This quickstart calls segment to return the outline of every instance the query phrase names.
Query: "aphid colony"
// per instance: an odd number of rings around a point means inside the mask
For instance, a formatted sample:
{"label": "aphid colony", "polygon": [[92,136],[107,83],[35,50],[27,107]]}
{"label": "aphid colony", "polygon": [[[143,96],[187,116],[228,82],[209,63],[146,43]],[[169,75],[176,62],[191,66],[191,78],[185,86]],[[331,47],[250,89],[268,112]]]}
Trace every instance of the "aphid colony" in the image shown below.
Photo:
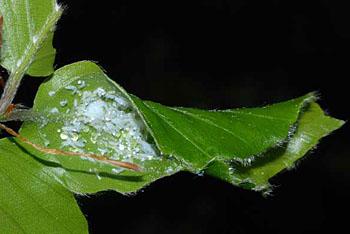
{"label": "aphid colony", "polygon": [[[93,90],[84,90],[86,86],[84,81],[78,80],[75,84],[67,86],[63,91],[68,92],[74,97],[69,100],[65,99],[59,100],[58,106],[52,107],[48,110],[49,116],[53,117],[57,115],[62,122],[62,126],[57,129],[57,136],[61,142],[60,148],[68,151],[82,153],[93,153],[108,157],[113,160],[141,164],[146,160],[154,160],[159,158],[154,146],[147,142],[147,132],[144,125],[138,116],[136,112],[131,106],[129,102],[116,91],[108,91],[101,87]],[[47,93],[51,97],[57,95],[55,92],[51,91]],[[85,160],[91,158],[81,157]]]}

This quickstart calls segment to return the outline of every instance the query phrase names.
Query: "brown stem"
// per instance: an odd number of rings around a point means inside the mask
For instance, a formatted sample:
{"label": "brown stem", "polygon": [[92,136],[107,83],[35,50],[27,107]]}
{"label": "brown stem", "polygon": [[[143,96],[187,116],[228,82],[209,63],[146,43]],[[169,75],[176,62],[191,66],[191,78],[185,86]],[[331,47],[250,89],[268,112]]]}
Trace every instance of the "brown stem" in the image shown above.
{"label": "brown stem", "polygon": [[56,155],[71,156],[77,156],[95,159],[105,163],[107,163],[120,167],[136,171],[140,171],[140,167],[137,165],[132,163],[115,160],[110,159],[107,157],[95,154],[83,153],[72,152],[60,150],[58,149],[46,148],[32,142],[26,138],[22,136],[12,129],[0,123],[0,128],[4,130],[9,134],[17,138],[23,142],[31,146],[37,150],[44,153]]}

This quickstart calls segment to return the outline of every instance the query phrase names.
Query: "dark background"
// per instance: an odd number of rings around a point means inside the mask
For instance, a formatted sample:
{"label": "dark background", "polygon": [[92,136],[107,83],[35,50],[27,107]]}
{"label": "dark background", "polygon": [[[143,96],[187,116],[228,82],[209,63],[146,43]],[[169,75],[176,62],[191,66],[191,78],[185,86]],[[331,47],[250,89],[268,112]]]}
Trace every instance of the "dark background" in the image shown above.
{"label": "dark background", "polygon": [[[238,0],[137,1],[127,0],[71,1],[65,0],[66,12],[59,24],[54,44],[57,49],[57,68],[72,62],[86,59],[96,61],[106,70],[107,74],[131,93],[143,98],[169,105],[205,108],[225,108],[259,106],[296,97],[311,91],[319,91],[322,97],[320,103],[325,110],[337,118],[349,119],[349,87],[346,83],[349,78],[350,30],[348,9],[344,1],[324,0],[320,1]],[[125,197],[114,192],[104,192],[88,197],[77,197],[79,203],[88,220],[91,233],[160,233],[255,233],[259,232],[278,233],[318,233],[322,231],[337,233],[343,228],[348,229],[350,186],[349,128],[347,125],[328,137],[293,171],[283,173],[271,180],[275,187],[272,196],[265,198],[258,193],[243,190],[207,176],[201,177],[185,173],[155,182],[135,196]],[[33,96],[41,80],[24,81],[16,101],[30,104],[29,96]]]}

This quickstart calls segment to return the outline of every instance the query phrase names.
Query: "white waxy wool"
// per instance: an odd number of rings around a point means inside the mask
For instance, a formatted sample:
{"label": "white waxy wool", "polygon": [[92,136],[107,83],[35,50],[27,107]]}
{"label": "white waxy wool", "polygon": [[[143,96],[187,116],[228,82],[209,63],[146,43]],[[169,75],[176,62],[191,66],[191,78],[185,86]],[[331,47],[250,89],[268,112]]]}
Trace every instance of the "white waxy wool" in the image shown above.
{"label": "white waxy wool", "polygon": [[97,100],[88,104],[85,111],[85,116],[89,118],[94,121],[95,120],[99,121],[103,121],[106,113],[107,104],[103,101],[101,100]]}
{"label": "white waxy wool", "polygon": [[60,137],[62,140],[67,140],[68,139],[68,135],[67,135],[63,133],[62,134],[61,132]]}
{"label": "white waxy wool", "polygon": [[51,109],[50,112],[52,114],[58,114],[59,112],[59,110],[55,107]]}
{"label": "white waxy wool", "polygon": [[38,41],[38,36],[36,35],[35,34],[32,38],[33,43],[36,44]]}
{"label": "white waxy wool", "polygon": [[67,90],[69,90],[73,93],[71,94],[76,94],[78,92],[78,88],[76,86],[70,85],[64,88]]}
{"label": "white waxy wool", "polygon": [[82,80],[78,80],[77,83],[79,89],[82,89],[86,87],[86,82]]}
{"label": "white waxy wool", "polygon": [[68,103],[68,101],[66,100],[62,100],[61,102],[60,100],[60,105],[61,107],[65,107]]}
{"label": "white waxy wool", "polygon": [[[60,104],[62,108],[72,109],[67,115],[68,117],[64,119],[63,126],[59,129],[58,134],[61,144],[64,149],[76,152],[97,153],[111,158],[115,160],[136,163],[142,166],[142,163],[148,160],[160,159],[159,155],[154,145],[150,144],[147,140],[145,127],[135,110],[131,107],[130,103],[120,94],[115,91],[108,91],[101,87],[94,90],[77,90],[75,86],[68,86],[64,89],[71,91],[74,96],[74,101],[68,103]],[[89,87],[84,81],[77,81],[78,86]],[[115,169],[114,173],[118,172]]]}

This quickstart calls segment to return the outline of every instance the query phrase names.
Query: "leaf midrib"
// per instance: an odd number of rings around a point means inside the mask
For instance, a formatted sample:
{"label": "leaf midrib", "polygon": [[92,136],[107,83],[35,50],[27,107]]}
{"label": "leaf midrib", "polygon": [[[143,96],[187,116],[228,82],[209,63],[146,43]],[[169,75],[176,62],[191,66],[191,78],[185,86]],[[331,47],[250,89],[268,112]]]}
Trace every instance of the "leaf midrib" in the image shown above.
{"label": "leaf midrib", "polygon": [[[163,115],[153,108],[146,103],[144,101],[145,106],[151,111],[158,116],[169,126],[173,129],[181,136],[187,141],[191,144],[201,152],[209,158],[213,158],[207,152],[195,143],[188,138],[185,134],[180,131],[175,127],[171,124],[169,122]],[[215,157],[214,155],[213,159]]]}
{"label": "leaf midrib", "polygon": [[169,108],[171,109],[178,112],[185,114],[201,121],[208,124],[209,125],[221,130],[222,130],[228,133],[234,137],[239,140],[246,145],[249,146],[249,145],[245,140],[234,133],[230,131],[229,130],[219,126],[211,121],[211,120],[203,118],[199,116],[193,114],[181,109],[176,108],[172,107],[174,108]]}

